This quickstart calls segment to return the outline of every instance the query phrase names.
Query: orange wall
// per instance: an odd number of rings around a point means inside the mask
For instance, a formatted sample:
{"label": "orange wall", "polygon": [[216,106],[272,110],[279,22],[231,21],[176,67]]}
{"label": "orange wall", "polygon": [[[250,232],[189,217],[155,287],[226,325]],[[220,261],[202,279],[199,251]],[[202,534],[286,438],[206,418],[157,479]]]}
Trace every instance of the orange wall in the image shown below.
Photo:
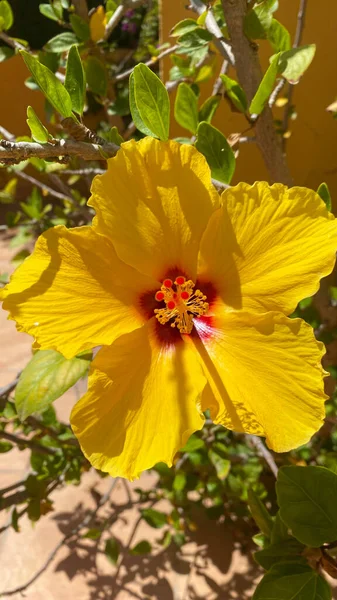
{"label": "orange wall", "polygon": [[[337,0],[325,0],[321,2],[310,0],[308,4],[302,44],[317,43],[317,51],[313,62],[294,91],[293,99],[298,111],[298,118],[291,122],[292,135],[288,142],[288,156],[290,168],[296,184],[303,185],[316,189],[322,181],[327,181],[337,207],[337,121],[326,111],[326,107],[337,97]],[[243,144],[241,149],[234,181],[244,180],[250,182],[261,179],[269,179],[262,160],[254,144]],[[185,9],[186,0],[162,0],[162,41],[169,40],[169,32],[175,23],[184,18],[195,16]],[[212,123],[226,134],[243,131],[247,127],[245,119],[230,110],[226,102],[223,102]],[[292,36],[295,30],[299,0],[280,0],[276,18],[288,28]],[[266,68],[271,51],[269,44],[262,41],[260,48],[262,64]],[[172,136],[189,134],[172,121]],[[203,99],[211,93],[212,83],[201,86]],[[164,64],[164,77],[166,81],[171,63],[169,57]],[[275,108],[275,118],[282,118],[284,109]],[[234,71],[229,75],[235,76]]]}

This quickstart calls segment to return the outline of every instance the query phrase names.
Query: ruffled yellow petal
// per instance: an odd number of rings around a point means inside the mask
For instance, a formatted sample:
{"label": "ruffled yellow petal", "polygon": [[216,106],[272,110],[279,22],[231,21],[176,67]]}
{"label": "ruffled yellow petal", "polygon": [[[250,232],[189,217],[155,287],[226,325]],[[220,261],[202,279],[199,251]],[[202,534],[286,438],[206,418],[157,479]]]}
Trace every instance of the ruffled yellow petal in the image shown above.
{"label": "ruffled yellow petal", "polygon": [[[191,340],[197,350],[214,396],[210,408],[213,420],[232,430],[265,436],[269,447],[278,452],[286,452],[307,442],[320,427],[325,414],[324,407],[325,399],[323,380],[324,372],[321,365],[321,359],[324,352],[323,344],[316,341],[311,327],[299,319],[290,319],[278,313],[254,314],[234,311],[225,313],[222,317],[205,318],[194,321],[199,337],[193,336]],[[205,410],[205,398],[202,406]]]}
{"label": "ruffled yellow petal", "polygon": [[101,176],[95,177],[92,187],[92,196],[88,203],[96,209],[96,216],[92,224],[97,231],[111,238],[118,255],[123,261],[143,272],[161,280],[169,269],[176,267],[178,272],[187,274],[191,279],[195,279],[197,258],[200,240],[211,214],[219,205],[219,197],[211,182],[210,171],[205,159],[194,147],[173,141],[163,142],[147,137],[138,142],[132,141],[125,143],[115,157],[108,161],[108,171]]}
{"label": "ruffled yellow petal", "polygon": [[142,291],[155,288],[158,283],[142,275],[119,260],[111,243],[107,238],[98,234],[90,227],[82,227],[70,230],[62,226],[58,226],[47,231],[38,239],[33,254],[17,269],[3,292],[3,308],[10,312],[10,318],[16,321],[17,328],[34,336],[41,348],[56,349],[69,358],[81,351],[100,345],[110,345],[117,337],[142,325],[145,318],[137,307],[137,298]]}
{"label": "ruffled yellow petal", "polygon": [[110,347],[100,350],[93,363],[89,381],[89,390],[73,409],[71,416],[72,427],[84,453],[93,466],[113,476],[121,476],[131,480],[139,476],[142,471],[161,461],[171,466],[174,455],[182,447],[193,432],[202,428],[204,418],[200,410],[200,398],[206,381],[192,348],[181,340],[175,345],[160,346],[156,334],[157,324],[153,318],[142,328],[120,338]]}
{"label": "ruffled yellow petal", "polygon": [[290,314],[301,299],[311,296],[318,288],[320,279],[332,271],[337,247],[337,222],[327,210],[324,203],[316,193],[308,189],[297,187],[288,189],[279,183],[269,187],[267,183],[261,182],[251,186],[242,183],[225,191],[222,196],[223,207],[212,216],[201,244],[199,272],[201,276],[212,280],[216,285],[224,303],[232,307],[261,312],[267,310],[281,311]]}

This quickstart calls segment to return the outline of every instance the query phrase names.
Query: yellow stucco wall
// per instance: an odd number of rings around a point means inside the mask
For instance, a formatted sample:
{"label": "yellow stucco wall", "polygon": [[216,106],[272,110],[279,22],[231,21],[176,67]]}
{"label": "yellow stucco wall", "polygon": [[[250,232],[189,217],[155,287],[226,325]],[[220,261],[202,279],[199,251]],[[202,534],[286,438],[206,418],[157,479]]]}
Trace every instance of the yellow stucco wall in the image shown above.
{"label": "yellow stucco wall", "polygon": [[[293,100],[298,110],[298,118],[291,123],[292,135],[288,142],[288,155],[290,168],[296,184],[303,185],[316,189],[322,181],[326,181],[332,193],[335,207],[337,207],[337,122],[326,110],[326,108],[337,96],[337,0],[325,0],[321,2],[309,0],[307,8],[306,21],[302,44],[316,43],[317,51],[313,62],[294,92]],[[241,146],[240,156],[238,160],[235,181],[244,180],[250,182],[261,179],[269,179],[262,160],[254,144],[246,144]],[[193,16],[192,12],[185,10],[186,0],[162,0],[162,41],[169,40],[169,30],[181,19]],[[241,116],[231,112],[226,102],[223,102],[212,123],[226,134],[243,131],[247,126],[246,121]],[[274,16],[289,29],[292,37],[295,31],[299,0],[279,0],[279,9]],[[269,44],[261,41],[261,59],[265,70],[271,51]],[[172,119],[172,135],[187,135],[186,131],[181,128]],[[202,99],[211,94],[212,84],[207,84],[202,87]],[[163,65],[165,80],[171,64],[168,58]],[[283,118],[283,109],[275,108],[275,118]],[[234,72],[229,75],[235,76]]]}

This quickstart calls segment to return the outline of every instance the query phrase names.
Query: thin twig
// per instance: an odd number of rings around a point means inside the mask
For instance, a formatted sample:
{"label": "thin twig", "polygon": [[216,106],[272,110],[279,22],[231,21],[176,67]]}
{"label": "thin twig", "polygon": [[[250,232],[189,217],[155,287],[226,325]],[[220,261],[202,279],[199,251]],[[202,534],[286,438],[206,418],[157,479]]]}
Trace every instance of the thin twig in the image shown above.
{"label": "thin twig", "polygon": [[214,84],[212,92],[212,96],[214,96],[218,94],[223,84],[221,77],[221,75],[226,73],[228,69],[229,65],[229,61],[225,59],[222,64],[219,74],[219,75]]}
{"label": "thin twig", "polygon": [[190,0],[190,8],[200,16],[202,14],[207,10],[207,14],[205,22],[206,29],[214,36],[214,44],[218,49],[221,55],[233,66],[235,65],[235,57],[233,53],[231,45],[226,41],[219,27],[211,10],[206,8],[205,4],[200,0]]}
{"label": "thin twig", "polygon": [[266,447],[260,438],[254,435],[247,435],[246,437],[247,441],[251,443],[256,449],[259,455],[263,457],[276,479],[278,475],[278,468],[274,459],[270,451]]}
{"label": "thin twig", "polygon": [[5,397],[7,397],[10,392],[15,388],[19,380],[20,374],[22,372],[18,373],[14,380],[5,386],[1,387],[0,390],[0,398]]}
{"label": "thin twig", "polygon": [[22,171],[17,170],[14,175],[30,183],[34,186],[37,187],[46,192],[51,196],[57,199],[65,200],[74,204],[74,201],[72,197],[56,191],[52,188],[40,181]]}
{"label": "thin twig", "polygon": [[[297,18],[297,25],[293,44],[293,48],[297,48],[301,42],[305,24],[305,19],[308,0],[300,0],[299,8]],[[287,133],[292,104],[292,100],[294,89],[294,84],[289,83],[288,86],[287,103],[285,109],[282,127],[283,134]],[[287,139],[286,137],[283,137],[282,144],[283,142],[283,150],[285,150]]]}
{"label": "thin twig", "polygon": [[107,492],[102,496],[95,509],[88,514],[79,525],[75,527],[67,534],[60,541],[54,548],[48,556],[46,560],[37,572],[24,584],[14,589],[0,593],[0,597],[4,597],[13,595],[24,591],[30,587],[43,573],[48,567],[53,560],[60,549],[68,540],[79,533],[83,529],[89,526],[94,520],[99,510],[109,499],[112,492],[118,481],[118,478],[113,480]]}
{"label": "thin twig", "polygon": [[7,45],[14,49],[21,50],[27,50],[27,48],[26,47],[16,40],[15,40],[2,31],[1,33],[0,31],[0,39],[4,41]]}
{"label": "thin twig", "polygon": [[104,161],[106,156],[110,157],[115,155],[119,148],[118,146],[112,143],[108,143],[101,146],[96,144],[71,140],[66,140],[62,139],[53,144],[52,143],[40,144],[36,142],[11,142],[0,139],[0,162],[12,164],[33,157],[58,160],[61,157],[76,156],[88,160]]}
{"label": "thin twig", "polygon": [[2,126],[0,126],[0,135],[4,136],[2,137],[9,141],[14,141],[15,139],[15,135],[11,133],[6,129]]}
{"label": "thin twig", "polygon": [[97,168],[85,168],[81,169],[69,169],[61,170],[58,175],[72,175],[87,176],[101,174],[105,173],[105,170]]}
{"label": "thin twig", "polygon": [[109,38],[113,30],[116,28],[126,12],[130,9],[134,9],[143,4],[145,0],[124,0],[117,7],[106,26],[104,37],[103,39],[106,40]]}
{"label": "thin twig", "polygon": [[287,81],[283,78],[281,78],[275,87],[269,98],[269,102],[268,103],[270,108],[272,108],[275,103],[280,92],[283,88],[286,82]]}
{"label": "thin twig", "polygon": [[31,440],[18,437],[18,436],[11,434],[4,431],[0,431],[0,439],[5,439],[18,445],[19,446],[25,446],[35,451],[40,453],[54,456],[57,451],[51,448],[43,446]]}
{"label": "thin twig", "polygon": [[[179,45],[175,45],[171,47],[166,49],[161,53],[157,56],[152,57],[151,59],[144,63],[146,66],[151,67],[157,64],[158,60],[159,61],[166,56],[171,54],[175,52]],[[118,82],[123,80],[129,77],[129,76],[133,71],[134,67],[131,68],[115,76],[112,81],[114,82]]]}

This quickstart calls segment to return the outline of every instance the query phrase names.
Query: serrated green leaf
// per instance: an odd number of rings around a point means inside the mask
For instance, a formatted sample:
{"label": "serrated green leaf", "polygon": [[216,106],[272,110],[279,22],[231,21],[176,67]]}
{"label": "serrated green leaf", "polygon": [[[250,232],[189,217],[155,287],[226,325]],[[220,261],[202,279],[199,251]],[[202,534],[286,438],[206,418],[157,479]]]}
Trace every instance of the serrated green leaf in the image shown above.
{"label": "serrated green leaf", "polygon": [[151,527],[156,528],[160,528],[167,524],[167,516],[166,514],[151,508],[147,509],[145,509],[141,510],[142,517]]}
{"label": "serrated green leaf", "polygon": [[152,131],[155,136],[162,140],[166,141],[169,135],[170,115],[170,103],[168,93],[164,85],[161,81],[146,65],[141,63],[134,68],[132,82],[133,80],[133,98],[140,118],[148,130]]}
{"label": "serrated green leaf", "polygon": [[196,133],[198,125],[198,99],[189,85],[183,82],[179,84],[176,96],[174,110],[174,115],[177,123],[194,134]]}
{"label": "serrated green leaf", "polygon": [[108,78],[107,71],[105,66],[101,60],[94,56],[89,56],[85,63],[85,68],[87,83],[89,87],[93,93],[103,97],[107,95]]}
{"label": "serrated green leaf", "polygon": [[271,25],[268,30],[267,37],[269,41],[272,46],[275,53],[287,51],[291,49],[291,39],[289,31],[278,21],[276,19],[272,19]]}
{"label": "serrated green leaf", "polygon": [[198,27],[196,20],[187,18],[181,21],[176,24],[171,31],[170,34],[171,37],[178,37],[195,29]]}
{"label": "serrated green leaf", "polygon": [[21,53],[27,67],[33,76],[36,82],[50,103],[63,117],[69,117],[72,113],[72,106],[71,99],[66,89],[53,73],[48,68],[43,65],[32,55],[27,52],[22,50]]}
{"label": "serrated green leaf", "polygon": [[210,123],[221,101],[221,95],[216,95],[208,98],[206,100],[202,105],[199,110],[198,119],[200,122],[203,121]]}
{"label": "serrated green leaf", "polygon": [[88,22],[87,22],[78,15],[77,14],[73,14],[69,17],[71,25],[74,32],[79,39],[84,42],[88,41],[90,38],[90,27]]}
{"label": "serrated green leaf", "polygon": [[146,540],[142,540],[131,549],[130,552],[133,555],[137,556],[141,555],[148,554],[151,552],[152,548],[151,544]]}
{"label": "serrated green leaf", "polygon": [[202,121],[199,125],[197,132],[197,140],[195,144],[199,152],[201,152],[205,157],[210,167],[213,178],[224,183],[230,183],[235,169],[235,159],[234,154],[225,137],[220,131],[208,123]]}
{"label": "serrated green leaf", "polygon": [[305,467],[287,466],[282,467],[279,471],[276,489],[281,518],[291,530],[294,537],[304,544],[313,547],[318,547],[325,543],[337,540],[337,513],[336,508],[337,486],[337,475],[324,467],[312,466]]}
{"label": "serrated green leaf", "polygon": [[65,86],[71,98],[73,111],[81,115],[83,114],[85,99],[86,83],[85,78],[85,74],[77,46],[72,46],[69,52],[67,62],[65,82]]}
{"label": "serrated green leaf", "polygon": [[50,136],[48,131],[42,123],[32,107],[28,105],[27,110],[27,123],[30,129],[32,137],[34,140],[40,143],[44,143],[48,142]]}
{"label": "serrated green leaf", "polygon": [[331,211],[332,207],[332,204],[330,192],[328,187],[326,183],[324,182],[322,183],[321,183],[317,190],[317,193],[325,203],[328,210]]}
{"label": "serrated green leaf", "polygon": [[257,587],[252,600],[331,600],[331,590],[327,582],[315,571],[303,561],[288,563],[285,562],[274,565],[264,577]]}
{"label": "serrated green leaf", "polygon": [[105,554],[109,560],[113,565],[116,565],[117,563],[120,551],[119,544],[117,540],[113,537],[109,538],[111,539],[108,539],[105,545],[105,551],[104,549]]}
{"label": "serrated green leaf", "polygon": [[90,364],[89,360],[82,358],[65,359],[61,354],[53,350],[39,350],[32,358],[21,374],[15,392],[15,403],[18,414],[22,421],[35,412],[40,412],[47,408],[50,404],[64,393],[82,377],[86,374]]}
{"label": "serrated green leaf", "polygon": [[12,9],[8,1],[6,0],[0,0],[0,30],[4,30],[6,31],[12,27],[14,21],[14,17]]}
{"label": "serrated green leaf", "polygon": [[66,32],[57,35],[49,40],[47,44],[45,44],[44,49],[45,51],[55,53],[61,53],[66,51],[70,49],[74,45],[78,45],[79,43],[76,35],[71,32]]}
{"label": "serrated green leaf", "polygon": [[311,45],[302,46],[298,48],[294,48],[286,52],[281,53],[279,60],[279,71],[285,79],[286,79],[291,83],[297,83],[301,77],[310,65],[315,55],[316,49],[316,44],[309,44]]}
{"label": "serrated green leaf", "polygon": [[246,112],[247,108],[247,100],[245,92],[237,82],[229,77],[225,74],[220,75],[220,76],[225,88],[227,95],[235,107],[241,112]]}
{"label": "serrated green leaf", "polygon": [[274,526],[274,522],[271,516],[261,500],[254,490],[250,487],[248,490],[248,506],[254,520],[260,529],[262,533],[269,537],[270,537]]}
{"label": "serrated green leaf", "polygon": [[280,53],[275,55],[274,55],[268,68],[266,72],[263,77],[258,89],[251,102],[249,109],[250,114],[254,114],[259,115],[263,110],[272,92],[279,69],[279,61]]}
{"label": "serrated green leaf", "polygon": [[39,5],[39,10],[41,14],[47,18],[48,18],[55,21],[59,21],[59,18],[53,9],[53,7],[48,3],[43,3]]}

